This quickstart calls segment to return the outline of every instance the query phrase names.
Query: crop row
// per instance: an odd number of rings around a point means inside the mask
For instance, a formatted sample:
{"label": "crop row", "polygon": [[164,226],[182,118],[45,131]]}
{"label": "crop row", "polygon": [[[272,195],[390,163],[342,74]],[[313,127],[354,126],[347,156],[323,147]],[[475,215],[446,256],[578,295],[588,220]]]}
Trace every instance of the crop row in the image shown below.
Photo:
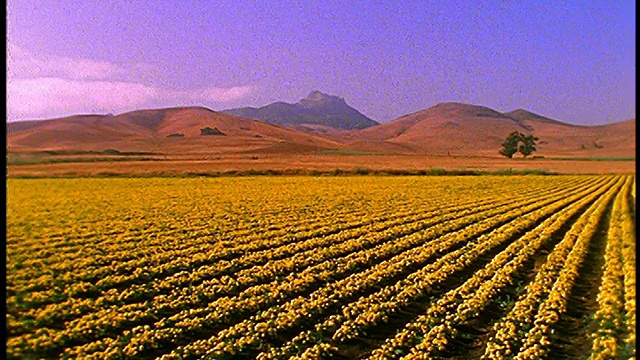
{"label": "crop row", "polygon": [[408,357],[428,357],[445,349],[450,338],[454,336],[457,331],[456,327],[471,318],[477,316],[492,299],[496,297],[500,289],[513,283],[513,275],[526,261],[532,257],[545,242],[569,220],[601,195],[609,187],[601,187],[595,192],[581,198],[577,201],[555,213],[533,229],[529,231],[512,243],[503,251],[492,259],[490,263],[482,269],[478,271],[462,285],[448,292],[434,303],[425,313],[409,324],[399,333],[388,341],[380,348],[372,352],[371,359],[381,359],[393,354],[408,352]]}
{"label": "crop row", "polygon": [[587,253],[590,241],[595,233],[611,199],[619,189],[620,186],[613,188],[595,202],[574,224],[537,272],[535,278],[527,287],[510,312],[493,326],[494,336],[488,341],[483,359],[501,359],[512,356],[544,358],[549,344],[548,336],[552,325],[558,321],[559,317],[565,310],[569,293],[575,283],[576,278]]}
{"label": "crop row", "polygon": [[[517,211],[486,219],[470,226],[459,232],[446,234],[438,240],[442,242],[454,241],[465,243],[463,247],[444,255],[437,260],[394,284],[385,287],[379,291],[342,307],[342,313],[331,316],[322,324],[316,327],[316,331],[329,334],[334,343],[349,340],[365,334],[367,330],[375,326],[380,322],[384,322],[395,313],[408,306],[419,297],[430,292],[431,288],[460,272],[487,253],[526,230],[586,193],[586,191],[567,198],[561,193],[557,198],[548,198],[533,205],[520,207]],[[299,343],[303,342],[308,345],[315,342],[310,338],[320,339],[316,334],[308,334],[306,338],[300,337],[283,347],[263,356],[278,358],[294,349],[298,350],[304,347]],[[487,228],[493,230],[483,233]]]}
{"label": "crop row", "polygon": [[620,192],[615,200],[607,236],[607,243],[605,257],[604,272],[598,295],[598,309],[594,317],[598,327],[597,331],[593,335],[593,344],[592,359],[606,359],[624,356],[635,356],[635,297],[636,293],[635,270],[635,229],[630,215],[628,199],[630,190],[628,185],[624,190]]}
{"label": "crop row", "polygon": [[[7,355],[11,358],[57,357],[115,359],[161,358],[174,359],[256,357],[261,359],[328,358],[386,327],[385,338],[369,344],[357,357],[384,358],[430,358],[443,356],[468,322],[478,318],[504,291],[512,291],[523,276],[531,278],[515,291],[517,301],[492,328],[483,358],[526,358],[546,356],[555,322],[561,317],[597,229],[609,215],[605,268],[596,320],[600,328],[594,335],[594,354],[620,354],[635,345],[635,271],[634,176],[440,178],[365,178],[317,180],[304,178],[265,179],[272,187],[247,178],[232,186],[234,179],[194,179],[194,183],[176,181],[186,188],[174,189],[173,180],[131,181],[137,191],[154,184],[162,190],[153,189],[137,203],[122,202],[132,189],[105,187],[106,195],[91,197],[96,185],[90,182],[87,190],[74,187],[83,182],[53,182],[57,197],[72,189],[80,200],[76,208],[66,201],[13,194],[8,204],[7,303]],[[44,216],[62,216],[66,212],[79,223],[70,229],[59,228]],[[427,307],[421,314],[406,315],[417,303]],[[531,276],[527,267],[534,261],[542,263]],[[33,220],[17,212],[32,207]],[[215,198],[223,183],[230,190]],[[80,211],[81,204],[90,204],[89,210]],[[104,221],[98,217],[115,209]],[[106,204],[101,210],[98,199]]]}
{"label": "crop row", "polygon": [[[235,297],[230,299],[225,297],[211,303],[207,307],[200,309],[189,308],[182,311],[180,317],[176,315],[167,317],[168,321],[162,322],[160,328],[151,328],[139,335],[129,338],[125,335],[123,339],[139,346],[137,339],[144,338],[150,339],[152,349],[158,343],[166,343],[169,338],[183,335],[186,331],[181,329],[185,327],[194,331],[200,328],[211,326],[215,324],[224,323],[225,319],[236,317],[241,309],[247,309],[247,311],[256,311],[256,306],[266,306],[278,301],[278,294],[286,295],[285,299],[299,293],[320,280],[338,276],[346,275],[376,258],[384,259],[390,249],[394,254],[400,252],[420,241],[424,241],[424,235],[417,234],[406,239],[397,237],[395,233],[391,232],[391,239],[396,238],[393,242],[381,248],[373,248],[369,251],[357,253],[344,259],[350,262],[344,263],[340,262],[336,264],[334,259],[324,264],[334,265],[328,273],[323,267],[311,268],[311,274],[320,269],[324,271],[321,278],[307,276],[307,272],[297,273],[292,273],[293,278],[275,281],[271,284],[251,288],[239,295],[239,300]],[[433,227],[428,234],[444,233],[473,222],[490,214],[481,214]],[[361,243],[368,238],[390,237],[387,233],[372,233],[366,237],[358,239],[356,243]],[[497,207],[492,212],[508,211],[508,209]],[[402,245],[399,239],[404,239],[408,245]],[[105,344],[107,348],[121,348],[121,346],[109,346]],[[207,314],[204,318],[196,316],[199,314]],[[340,274],[332,274],[339,268]],[[404,254],[404,258],[408,257],[410,254]],[[300,283],[298,288],[292,286]],[[517,207],[517,203],[510,206]],[[403,266],[397,268],[402,271]],[[173,324],[180,324],[177,328]]]}
{"label": "crop row", "polygon": [[[439,210],[416,214],[399,212],[395,219],[377,218],[381,222],[377,223],[366,220],[359,226],[353,226],[332,232],[324,237],[318,237],[323,234],[308,234],[302,231],[290,237],[298,241],[288,241],[281,245],[254,252],[249,248],[242,248],[241,253],[247,254],[235,259],[214,262],[210,265],[201,265],[196,269],[189,271],[176,271],[184,266],[171,266],[175,263],[163,264],[159,269],[142,265],[136,273],[141,280],[141,284],[133,284],[125,288],[117,287],[109,289],[106,284],[114,286],[125,281],[127,276],[118,276],[119,282],[114,282],[113,277],[106,276],[95,284],[81,281],[65,287],[64,294],[70,297],[69,300],[38,307],[23,315],[33,320],[40,326],[66,319],[65,313],[77,316],[93,309],[113,305],[121,305],[137,299],[141,303],[156,296],[160,299],[165,299],[166,291],[170,290],[182,297],[189,297],[182,290],[205,289],[211,291],[222,288],[233,289],[238,287],[229,283],[232,271],[235,278],[247,278],[242,276],[243,271],[264,271],[258,266],[268,262],[269,267],[284,271],[279,263],[300,268],[305,265],[307,253],[311,253],[322,247],[333,246],[348,239],[354,239],[367,234],[381,233],[389,230],[393,226],[412,224],[407,231],[416,231],[422,227],[469,213],[468,205],[460,206],[442,206]],[[203,250],[194,258],[182,257],[193,263],[199,258],[239,252],[237,247],[212,253]],[[30,292],[30,298],[41,298],[48,302],[55,297],[50,288],[47,292]],[[98,298],[90,298],[77,297],[77,293],[93,293],[103,291]],[[474,212],[496,206],[496,202],[488,201],[485,205],[481,202]],[[175,271],[172,276],[162,277],[163,269]],[[268,241],[251,241],[249,245],[257,246]],[[206,280],[217,274],[222,277]],[[20,329],[9,327],[14,333]],[[297,259],[287,258],[293,254]],[[154,278],[149,282],[145,282],[149,277]],[[8,304],[14,302],[10,297]],[[23,303],[29,299],[21,298]],[[273,273],[267,269],[265,273]],[[53,318],[52,314],[60,315]],[[442,217],[437,216],[444,213]]]}
{"label": "crop row", "polygon": [[[385,241],[380,246],[372,246],[363,251],[353,252],[346,256],[330,257],[319,265],[310,267],[300,272],[293,272],[284,279],[249,288],[233,298],[224,297],[199,310],[191,308],[168,318],[170,321],[161,328],[150,329],[142,335],[132,338],[133,341],[141,336],[157,339],[153,343],[166,340],[161,333],[177,335],[184,332],[181,328],[185,327],[195,330],[201,327],[221,322],[233,315],[230,311],[268,306],[306,291],[314,284],[345,276],[371,263],[383,260],[398,254],[402,255],[401,260],[408,261],[409,255],[418,254],[421,248],[414,248],[439,234],[460,228],[487,215],[508,211],[514,207],[505,205],[496,207],[494,204],[484,209],[478,207],[475,211],[463,210],[464,216],[454,216],[447,214],[448,220],[431,219],[429,228],[422,233],[418,231],[427,224],[415,223],[405,228],[396,228],[386,232],[373,232],[353,240],[351,246],[360,246],[364,244]],[[422,249],[424,256],[432,255],[439,248],[443,248],[446,244],[429,243],[432,249],[428,253]],[[340,249],[326,248],[316,255],[322,256],[326,251],[330,256],[333,251]],[[176,330],[173,326],[174,322],[182,325]],[[203,318],[196,316],[200,314],[207,315]],[[416,257],[410,261],[417,261]]]}

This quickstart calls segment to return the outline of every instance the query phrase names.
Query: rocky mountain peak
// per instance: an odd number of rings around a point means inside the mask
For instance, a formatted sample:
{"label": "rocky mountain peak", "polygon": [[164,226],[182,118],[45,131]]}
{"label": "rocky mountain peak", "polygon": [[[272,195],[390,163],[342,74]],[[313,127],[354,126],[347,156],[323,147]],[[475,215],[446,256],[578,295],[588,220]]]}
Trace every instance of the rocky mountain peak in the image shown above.
{"label": "rocky mountain peak", "polygon": [[355,109],[349,106],[343,98],[326,94],[314,89],[307,97],[300,100],[294,104],[284,103],[273,103],[260,108],[242,108],[225,110],[223,112],[245,117],[264,121],[279,125],[289,125],[312,124],[333,127],[339,129],[361,129],[373,126],[380,124],[379,123],[367,117]]}
{"label": "rocky mountain peak", "polygon": [[342,104],[346,105],[345,99],[339,97],[326,94],[321,92],[317,90],[313,90],[306,98],[300,100],[297,104],[307,107],[321,106]]}

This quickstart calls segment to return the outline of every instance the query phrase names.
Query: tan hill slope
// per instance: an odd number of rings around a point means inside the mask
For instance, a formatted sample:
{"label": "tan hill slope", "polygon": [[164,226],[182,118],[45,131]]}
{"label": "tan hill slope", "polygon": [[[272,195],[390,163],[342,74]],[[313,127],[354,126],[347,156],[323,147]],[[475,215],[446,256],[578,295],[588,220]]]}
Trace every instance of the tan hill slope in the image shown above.
{"label": "tan hill slope", "polygon": [[[121,151],[137,151],[171,153],[212,153],[230,151],[247,151],[259,149],[277,149],[283,147],[290,149],[298,149],[303,152],[315,149],[340,149],[342,145],[328,139],[262,122],[216,112],[200,107],[139,110],[114,116],[110,115],[83,115],[49,120],[7,123],[8,136],[7,143],[9,151],[73,150],[80,151],[102,151],[106,149],[115,149]],[[202,131],[209,128],[214,135],[202,135]]]}
{"label": "tan hill slope", "polygon": [[[457,103],[443,103],[383,124],[359,130],[336,129],[325,125],[303,123],[284,127],[214,111],[201,107],[190,107],[142,110],[116,115],[86,115],[39,121],[13,122],[7,124],[7,145],[10,152],[54,150],[81,151],[103,151],[109,149],[131,152],[150,152],[168,154],[191,154],[260,153],[283,154],[316,152],[326,150],[343,150],[349,153],[366,153],[471,156],[479,155],[499,157],[498,152],[507,136],[514,130],[539,137],[538,151],[533,155],[548,157],[635,157],[635,119],[613,124],[587,127],[567,124],[520,109],[504,113],[486,107]],[[203,130],[213,135],[202,135]]]}
{"label": "tan hill slope", "polygon": [[521,109],[506,113],[502,113],[486,107],[457,103],[444,103],[397,119],[388,123],[353,133],[348,142],[352,147],[366,148],[372,150],[379,146],[403,152],[439,155],[480,155],[497,156],[502,143],[511,132],[518,131],[527,134],[533,134],[539,138],[538,150],[534,155],[545,156],[618,157],[635,157],[635,119],[619,123],[592,127],[571,125],[547,118]]}

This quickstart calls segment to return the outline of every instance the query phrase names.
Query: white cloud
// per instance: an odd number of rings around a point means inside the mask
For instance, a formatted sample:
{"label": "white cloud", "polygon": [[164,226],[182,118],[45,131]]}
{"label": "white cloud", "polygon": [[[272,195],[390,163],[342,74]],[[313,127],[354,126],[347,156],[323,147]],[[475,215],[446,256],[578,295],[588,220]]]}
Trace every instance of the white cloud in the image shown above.
{"label": "white cloud", "polygon": [[147,107],[164,106],[179,106],[187,104],[197,104],[205,106],[211,103],[222,103],[242,99],[254,92],[253,86],[243,86],[223,87],[211,86],[203,89],[185,90],[177,90],[146,84],[144,80],[159,75],[159,68],[143,63],[119,65],[103,61],[54,56],[44,58],[36,56],[27,50],[9,42],[7,48],[7,109],[8,121],[24,119],[40,119],[65,116],[76,114],[107,113],[119,113]]}
{"label": "white cloud", "polygon": [[35,55],[27,50],[9,42],[7,44],[7,73],[9,78],[20,78],[57,77],[81,80],[94,79],[106,79],[118,75],[123,72],[124,68],[105,61],[99,61],[88,59],[76,59],[67,57],[53,56],[40,57]]}
{"label": "white cloud", "polygon": [[24,119],[41,119],[79,114],[121,113],[147,107],[152,107],[161,105],[168,106],[178,106],[186,104],[196,104],[205,105],[209,103],[222,103],[239,99],[249,95],[253,91],[253,87],[243,86],[226,88],[214,87],[192,91],[178,91],[136,83],[112,81],[77,80],[47,77],[32,79],[15,79],[7,83],[7,109],[8,121]]}
{"label": "white cloud", "polygon": [[239,86],[226,88],[211,86],[206,88],[197,90],[187,91],[169,91],[164,95],[169,99],[178,99],[192,101],[219,102],[227,102],[241,99],[249,95],[254,91],[254,87],[250,86]]}
{"label": "white cloud", "polygon": [[35,79],[20,79],[9,82],[7,86],[7,107],[9,120],[26,118],[33,119],[62,116],[83,113],[116,113],[131,110],[142,106],[150,100],[158,96],[158,89],[140,84],[121,82],[97,81],[84,81],[56,78],[37,78]]}

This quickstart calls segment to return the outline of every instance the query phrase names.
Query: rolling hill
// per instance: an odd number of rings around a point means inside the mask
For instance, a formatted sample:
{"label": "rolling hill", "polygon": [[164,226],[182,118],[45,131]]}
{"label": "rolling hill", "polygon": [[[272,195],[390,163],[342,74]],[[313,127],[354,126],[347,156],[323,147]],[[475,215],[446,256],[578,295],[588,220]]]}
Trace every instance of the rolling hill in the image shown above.
{"label": "rolling hill", "polygon": [[338,97],[325,94],[319,91],[313,91],[305,98],[294,104],[279,102],[274,103],[258,108],[248,107],[225,110],[221,112],[248,118],[265,121],[274,124],[285,126],[310,126],[316,125],[340,129],[350,130],[367,128],[378,125],[379,123],[367,117],[355,109],[348,105],[344,99]]}
{"label": "rolling hill", "polygon": [[[12,122],[7,124],[7,146],[9,151],[71,150],[78,151],[102,151],[106,149],[115,149],[119,151],[174,153],[216,153],[261,150],[266,151],[284,148],[296,150],[301,152],[322,149],[340,149],[344,145],[313,135],[281,127],[263,122],[220,113],[201,107],[184,107],[176,108],[140,110],[118,115],[83,115],[40,121]],[[208,127],[215,134],[215,128],[220,135],[204,135]]]}
{"label": "rolling hill", "polygon": [[[112,149],[117,151],[191,155],[200,154],[260,153],[273,154],[312,153],[335,150],[351,153],[361,153],[470,156],[497,156],[503,140],[514,130],[539,137],[537,156],[556,157],[608,158],[615,157],[635,158],[635,119],[601,126],[580,126],[568,124],[521,109],[503,113],[486,107],[459,103],[442,103],[424,110],[404,116],[390,122],[362,129],[348,130],[315,124],[301,124],[285,127],[198,107],[189,107],[140,110],[117,115],[81,115],[49,120],[13,122],[7,124],[7,148],[9,152],[58,151],[101,151]],[[334,101],[320,94],[307,101]]]}
{"label": "rolling hill", "polygon": [[549,156],[620,157],[635,157],[635,119],[613,124],[589,127],[568,124],[520,109],[506,113],[502,113],[486,107],[459,103],[442,103],[437,105],[378,126],[362,130],[352,135],[348,142],[350,146],[374,151],[378,148],[395,149],[400,152],[439,155],[484,155],[495,156],[505,138],[513,131],[518,131],[528,134],[533,134],[539,138],[538,150],[534,155]]}

